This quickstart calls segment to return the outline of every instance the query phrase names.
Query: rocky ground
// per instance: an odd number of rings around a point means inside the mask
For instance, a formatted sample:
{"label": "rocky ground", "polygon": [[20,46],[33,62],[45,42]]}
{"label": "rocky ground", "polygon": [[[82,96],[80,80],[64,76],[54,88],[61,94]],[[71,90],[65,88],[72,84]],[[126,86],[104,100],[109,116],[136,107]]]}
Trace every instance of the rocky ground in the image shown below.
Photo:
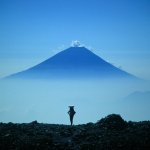
{"label": "rocky ground", "polygon": [[150,150],[150,121],[136,122],[127,122],[122,119],[119,115],[113,114],[99,120],[97,123],[89,123],[81,125],[70,126],[68,125],[46,124],[39,123],[36,121],[29,123],[16,124],[12,123],[0,123],[0,150],[30,150],[28,149],[37,150],[48,150],[46,149],[55,150]]}

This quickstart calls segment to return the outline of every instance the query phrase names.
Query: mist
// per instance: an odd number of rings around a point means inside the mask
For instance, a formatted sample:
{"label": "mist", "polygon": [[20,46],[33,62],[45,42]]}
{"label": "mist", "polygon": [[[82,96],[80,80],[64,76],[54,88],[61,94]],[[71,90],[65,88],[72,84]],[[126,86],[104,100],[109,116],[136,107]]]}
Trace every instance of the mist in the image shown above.
{"label": "mist", "polygon": [[89,80],[17,80],[1,80],[0,85],[0,122],[16,122],[20,123],[25,122],[30,122],[36,119],[38,122],[49,123],[69,124],[69,117],[67,113],[69,109],[68,106],[72,105],[76,107],[75,108],[76,114],[74,118],[74,124],[80,124],[90,122],[95,122],[105,116],[112,113],[116,113],[121,115],[127,120],[149,120],[150,113],[148,104],[143,101],[143,105],[135,100],[134,102],[129,100],[125,99],[130,93],[137,91],[148,91],[150,88],[150,84],[138,82],[139,83],[131,82],[119,82],[119,80]]}

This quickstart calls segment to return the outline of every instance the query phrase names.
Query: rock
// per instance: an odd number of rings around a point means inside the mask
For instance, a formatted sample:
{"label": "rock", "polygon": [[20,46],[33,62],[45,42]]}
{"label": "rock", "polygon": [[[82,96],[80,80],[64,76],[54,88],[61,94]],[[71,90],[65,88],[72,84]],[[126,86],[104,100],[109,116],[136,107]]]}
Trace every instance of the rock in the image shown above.
{"label": "rock", "polygon": [[6,137],[10,136],[10,134],[5,134],[7,135],[3,135]]}
{"label": "rock", "polygon": [[126,128],[127,124],[127,122],[123,120],[121,116],[117,114],[113,114],[109,115],[107,117],[103,118],[99,121],[97,123],[99,126],[100,127],[107,129],[109,129],[114,130],[112,129],[117,130],[121,130]]}
{"label": "rock", "polygon": [[38,124],[37,120],[33,121],[29,124]]}

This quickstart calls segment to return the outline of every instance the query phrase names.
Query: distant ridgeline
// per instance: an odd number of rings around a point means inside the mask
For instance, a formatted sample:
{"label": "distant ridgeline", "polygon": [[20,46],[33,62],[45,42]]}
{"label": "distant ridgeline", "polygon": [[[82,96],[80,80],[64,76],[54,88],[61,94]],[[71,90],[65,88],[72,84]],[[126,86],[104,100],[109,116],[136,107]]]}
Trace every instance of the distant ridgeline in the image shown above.
{"label": "distant ridgeline", "polygon": [[24,71],[11,75],[7,78],[13,79],[13,78],[34,79],[63,79],[74,79],[74,78],[78,79],[95,78],[101,79],[106,78],[118,78],[133,79],[137,79],[136,77],[118,68],[107,62],[86,48],[84,47],[74,46],[62,51],[58,53],[52,57],[39,64]]}

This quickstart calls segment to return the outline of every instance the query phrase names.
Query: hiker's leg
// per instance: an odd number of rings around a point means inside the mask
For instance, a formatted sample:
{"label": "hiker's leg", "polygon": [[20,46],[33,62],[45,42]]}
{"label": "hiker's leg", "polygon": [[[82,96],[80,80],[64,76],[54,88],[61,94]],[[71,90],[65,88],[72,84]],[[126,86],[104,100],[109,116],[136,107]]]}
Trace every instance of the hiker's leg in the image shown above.
{"label": "hiker's leg", "polygon": [[73,116],[71,114],[70,118],[71,126],[73,123]]}

